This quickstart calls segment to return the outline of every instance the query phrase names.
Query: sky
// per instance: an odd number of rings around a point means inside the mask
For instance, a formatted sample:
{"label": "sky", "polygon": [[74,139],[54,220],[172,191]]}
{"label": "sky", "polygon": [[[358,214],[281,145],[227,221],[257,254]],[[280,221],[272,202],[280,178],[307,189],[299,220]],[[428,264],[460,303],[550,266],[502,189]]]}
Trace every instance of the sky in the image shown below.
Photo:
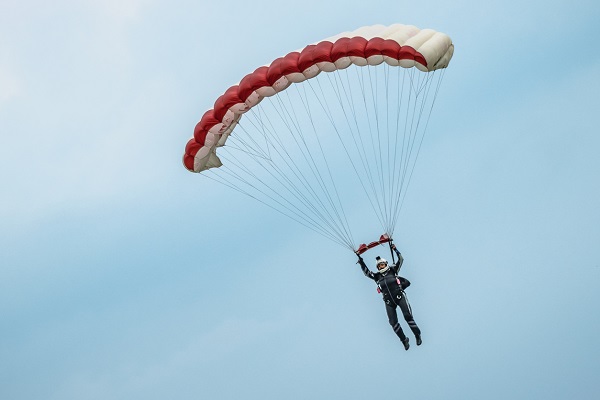
{"label": "sky", "polygon": [[[5,399],[330,399],[589,399],[598,397],[600,305],[596,295],[600,277],[600,138],[598,134],[600,75],[600,4],[595,1],[381,1],[306,1],[301,4],[146,0],[0,1],[0,398]],[[405,351],[389,326],[381,298],[356,265],[356,255],[257,202],[184,169],[180,158],[198,120],[223,91],[253,69],[304,45],[366,24],[411,24],[448,33],[455,45],[455,54],[447,70],[394,238],[405,259],[402,274],[413,282],[408,292],[415,319],[423,331],[423,345]]]}

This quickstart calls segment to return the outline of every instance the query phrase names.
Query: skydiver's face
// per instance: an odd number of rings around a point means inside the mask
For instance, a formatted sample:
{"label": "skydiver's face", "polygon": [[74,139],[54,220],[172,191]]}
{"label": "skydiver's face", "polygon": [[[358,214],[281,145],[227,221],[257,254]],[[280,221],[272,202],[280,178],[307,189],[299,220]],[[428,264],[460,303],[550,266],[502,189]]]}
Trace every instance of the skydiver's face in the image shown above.
{"label": "skydiver's face", "polygon": [[387,264],[385,263],[380,263],[378,264],[377,265],[377,269],[380,270],[386,267]]}

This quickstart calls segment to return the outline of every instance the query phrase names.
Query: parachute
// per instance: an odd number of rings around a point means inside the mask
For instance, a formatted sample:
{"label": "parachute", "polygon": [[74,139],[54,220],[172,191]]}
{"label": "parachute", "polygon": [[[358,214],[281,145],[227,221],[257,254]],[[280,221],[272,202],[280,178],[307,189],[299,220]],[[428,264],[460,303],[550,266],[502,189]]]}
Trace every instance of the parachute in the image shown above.
{"label": "parachute", "polygon": [[396,226],[445,69],[452,58],[454,46],[446,34],[409,25],[367,26],[328,38],[287,54],[255,70],[227,89],[202,116],[185,148],[183,164],[190,171],[200,173],[261,202],[335,242],[354,251],[353,228],[366,226],[361,221],[376,221],[378,230],[391,237]]}

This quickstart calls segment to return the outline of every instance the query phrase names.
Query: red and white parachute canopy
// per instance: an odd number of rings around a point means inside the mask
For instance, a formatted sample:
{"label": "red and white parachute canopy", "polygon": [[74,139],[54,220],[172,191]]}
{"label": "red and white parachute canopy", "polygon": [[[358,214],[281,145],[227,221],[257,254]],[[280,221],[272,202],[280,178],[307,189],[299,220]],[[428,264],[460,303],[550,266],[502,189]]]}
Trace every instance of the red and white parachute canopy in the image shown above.
{"label": "red and white parachute canopy", "polygon": [[260,67],[247,75],[236,85],[230,87],[215,102],[213,108],[205,113],[195,128],[193,138],[188,141],[183,159],[185,167],[192,172],[200,172],[209,168],[222,166],[215,152],[216,147],[223,146],[242,115],[262,100],[288,88],[293,83],[299,83],[317,76],[321,71],[328,72],[346,68],[353,64],[359,66],[386,64],[408,68],[415,67],[425,72],[447,67],[453,55],[454,47],[450,38],[445,34],[429,29],[420,29],[410,25],[395,24],[388,27],[382,25],[366,26],[351,32],[344,32],[278,58],[268,65]]}
{"label": "red and white parachute canopy", "polygon": [[[186,147],[183,162],[187,169],[207,176],[254,198],[348,248],[357,249],[349,227],[357,224],[364,231],[368,223],[354,221],[363,217],[380,222],[377,233],[385,232],[391,237],[408,187],[443,74],[435,72],[447,68],[455,49],[449,36],[430,29],[419,29],[413,26],[396,24],[387,27],[382,25],[368,26],[334,36],[289,53],[243,77],[239,83],[227,89],[203,115]],[[362,189],[364,196],[374,213],[368,215],[356,189]]]}

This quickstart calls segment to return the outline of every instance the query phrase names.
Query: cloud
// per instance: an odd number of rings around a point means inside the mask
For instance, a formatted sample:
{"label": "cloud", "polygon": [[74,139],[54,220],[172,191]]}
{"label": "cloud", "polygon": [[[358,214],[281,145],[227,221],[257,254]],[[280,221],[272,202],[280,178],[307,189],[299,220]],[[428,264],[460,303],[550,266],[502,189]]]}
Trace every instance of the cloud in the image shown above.
{"label": "cloud", "polygon": [[[162,105],[163,98],[172,96],[167,80],[158,77],[123,93],[122,110],[117,107],[106,107],[103,111],[101,104],[94,102],[80,106],[96,109],[95,114],[90,115],[88,110],[73,108],[73,115],[65,112],[63,121],[54,123],[49,135],[44,136],[43,124],[40,120],[39,139],[32,141],[19,135],[6,140],[14,150],[18,148],[17,154],[8,154],[2,161],[16,173],[6,176],[1,212],[8,220],[33,221],[46,214],[66,210],[91,209],[134,199],[142,192],[149,190],[165,175],[168,167],[168,157],[173,156],[173,164],[178,164],[175,154],[165,153],[164,143],[168,138],[165,127],[167,123],[164,112],[171,107]],[[29,145],[27,153],[21,152]]]}
{"label": "cloud", "polygon": [[124,21],[137,19],[140,15],[141,10],[144,4],[149,2],[146,0],[93,0],[89,3],[98,10],[115,19],[116,20]]}
{"label": "cloud", "polygon": [[170,388],[181,385],[189,386],[201,397],[201,393],[207,393],[207,398],[214,398],[215,392],[223,389],[219,382],[226,384],[227,377],[232,371],[242,367],[235,364],[243,361],[242,356],[247,353],[257,351],[256,346],[264,347],[266,338],[275,335],[281,335],[283,330],[279,321],[261,321],[245,319],[227,319],[205,330],[198,321],[192,328],[198,333],[188,335],[180,342],[162,343],[162,347],[153,351],[152,357],[131,357],[138,344],[132,344],[133,350],[129,348],[114,348],[110,354],[101,356],[111,359],[109,368],[99,367],[98,361],[87,364],[79,371],[58,382],[56,391],[48,398],[65,399],[76,399],[84,392],[87,398],[163,398],[168,397]]}
{"label": "cloud", "polygon": [[2,128],[0,158],[2,192],[0,216],[5,222],[4,229],[11,224],[21,226],[50,214],[96,207],[103,204],[134,198],[139,190],[146,190],[163,171],[159,166],[165,158],[164,145],[168,115],[176,101],[171,78],[154,65],[150,66],[142,59],[148,54],[134,54],[130,28],[139,17],[145,1],[94,1],[83,8],[79,7],[68,13],[68,1],[51,8],[41,5],[29,14],[16,3],[8,7],[13,19],[4,15],[0,20],[14,25],[0,27],[0,35],[14,28],[15,32],[0,49],[0,115]]}
{"label": "cloud", "polygon": [[21,84],[19,78],[7,67],[3,65],[0,65],[0,108],[5,103],[18,96],[21,92]]}

